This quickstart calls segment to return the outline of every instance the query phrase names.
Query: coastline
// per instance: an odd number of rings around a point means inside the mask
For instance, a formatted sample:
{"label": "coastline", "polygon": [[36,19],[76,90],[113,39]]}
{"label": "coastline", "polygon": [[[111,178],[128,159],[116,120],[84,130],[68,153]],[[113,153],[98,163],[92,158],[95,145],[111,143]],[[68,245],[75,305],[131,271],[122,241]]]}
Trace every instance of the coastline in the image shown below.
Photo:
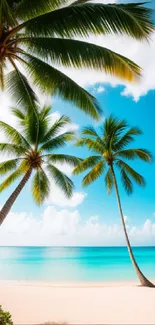
{"label": "coastline", "polygon": [[0,280],[0,290],[1,294],[0,303],[4,309],[9,310],[12,315],[13,321],[16,324],[44,324],[48,322],[62,324],[135,324],[155,324],[154,302],[155,300],[155,289],[141,287],[138,281],[96,282],[50,282],[28,281],[12,281]]}

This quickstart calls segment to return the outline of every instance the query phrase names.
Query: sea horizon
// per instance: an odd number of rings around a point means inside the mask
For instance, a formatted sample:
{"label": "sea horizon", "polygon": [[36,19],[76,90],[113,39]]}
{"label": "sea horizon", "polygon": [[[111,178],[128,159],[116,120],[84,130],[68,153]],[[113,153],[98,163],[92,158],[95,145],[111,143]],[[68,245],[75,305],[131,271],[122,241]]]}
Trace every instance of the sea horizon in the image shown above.
{"label": "sea horizon", "polygon": [[[40,281],[47,282],[76,282],[127,281],[136,281],[137,279],[136,275],[130,260],[126,246],[44,246],[0,246],[0,280]],[[133,251],[139,266],[144,274],[151,279],[155,279],[155,246],[133,246]]]}

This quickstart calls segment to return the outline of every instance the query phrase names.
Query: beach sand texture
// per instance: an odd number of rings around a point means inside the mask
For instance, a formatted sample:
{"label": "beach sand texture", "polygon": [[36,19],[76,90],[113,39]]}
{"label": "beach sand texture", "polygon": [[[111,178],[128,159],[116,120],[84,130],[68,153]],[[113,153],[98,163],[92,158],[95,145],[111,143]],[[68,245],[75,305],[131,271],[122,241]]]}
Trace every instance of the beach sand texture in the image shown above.
{"label": "beach sand texture", "polygon": [[62,323],[69,324],[155,324],[155,289],[141,287],[134,283],[108,283],[105,285],[98,283],[88,284],[84,283],[78,284],[62,284],[22,282],[0,282],[0,302],[5,310],[9,310],[13,317],[14,324],[43,324],[48,322],[62,324]]}

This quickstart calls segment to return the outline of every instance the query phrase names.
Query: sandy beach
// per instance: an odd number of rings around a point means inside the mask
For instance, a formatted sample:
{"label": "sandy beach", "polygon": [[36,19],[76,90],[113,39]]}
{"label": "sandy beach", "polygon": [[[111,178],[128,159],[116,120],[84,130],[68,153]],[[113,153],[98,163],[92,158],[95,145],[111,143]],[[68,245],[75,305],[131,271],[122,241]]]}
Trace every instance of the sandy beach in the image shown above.
{"label": "sandy beach", "polygon": [[155,324],[155,289],[139,287],[137,283],[96,283],[63,284],[53,283],[23,282],[1,281],[0,284],[0,303],[3,307],[11,312],[13,320],[15,324],[43,324],[48,322],[62,324],[62,323],[69,324]]}

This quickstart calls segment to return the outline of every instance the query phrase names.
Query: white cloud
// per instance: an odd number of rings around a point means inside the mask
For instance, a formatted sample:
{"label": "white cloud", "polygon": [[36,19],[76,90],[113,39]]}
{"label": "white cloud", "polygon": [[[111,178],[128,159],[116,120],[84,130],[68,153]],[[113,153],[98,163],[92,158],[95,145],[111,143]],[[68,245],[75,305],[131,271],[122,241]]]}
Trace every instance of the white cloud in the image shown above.
{"label": "white cloud", "polygon": [[[41,216],[34,217],[33,215],[24,213],[17,213],[11,212],[6,219],[0,228],[0,245],[59,245],[63,246],[67,245],[97,245],[102,246],[125,245],[125,240],[121,225],[118,220],[116,224],[110,225],[102,222],[99,216],[91,216],[84,221],[78,210],[70,211],[66,209],[57,210],[54,206],[47,206]],[[149,218],[140,226],[132,225],[128,226],[128,232],[132,245],[153,245],[155,240],[155,222],[152,222]]]}
{"label": "white cloud", "polygon": [[100,93],[104,92],[105,90],[105,88],[103,86],[99,85],[98,87],[94,87],[92,91],[93,94]]}
{"label": "white cloud", "polygon": [[99,86],[97,89],[97,93],[101,93],[105,91],[103,90],[105,90],[103,86]]}
{"label": "white cloud", "polygon": [[[73,192],[73,194],[71,198],[70,199],[66,197],[63,193],[59,188],[55,186],[51,186],[51,191],[49,196],[47,200],[46,199],[46,204],[54,204],[61,207],[75,207],[83,203],[84,200],[87,195],[86,193],[82,192]],[[67,174],[67,169],[65,170],[66,174]],[[63,171],[64,171],[62,167],[61,169]]]}

